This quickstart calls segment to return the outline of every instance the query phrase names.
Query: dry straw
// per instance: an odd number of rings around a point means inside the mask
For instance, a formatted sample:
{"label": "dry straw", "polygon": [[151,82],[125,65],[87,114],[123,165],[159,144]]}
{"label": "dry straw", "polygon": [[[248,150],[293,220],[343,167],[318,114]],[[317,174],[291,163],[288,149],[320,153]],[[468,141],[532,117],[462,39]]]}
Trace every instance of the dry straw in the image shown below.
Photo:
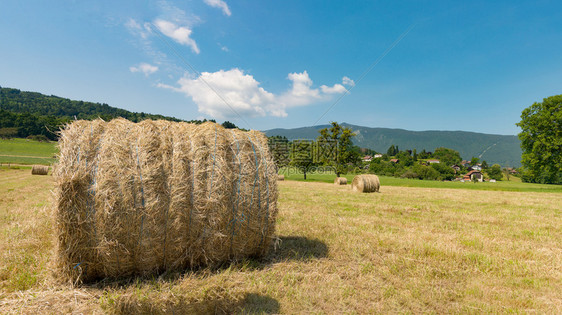
{"label": "dry straw", "polygon": [[285,177],[284,175],[278,175],[278,180],[280,181],[284,181]]}
{"label": "dry straw", "polygon": [[343,177],[338,177],[334,180],[334,184],[337,185],[347,185],[347,178]]}
{"label": "dry straw", "polygon": [[49,170],[49,166],[37,165],[33,165],[31,173],[33,175],[47,175]]}
{"label": "dry straw", "polygon": [[379,179],[377,175],[358,175],[356,176],[355,176],[352,182],[352,188],[354,191],[361,192],[369,193],[370,192],[379,192],[380,187],[380,183]]}
{"label": "dry straw", "polygon": [[107,123],[100,119],[93,121],[74,121],[61,132],[59,141],[60,159],[54,170],[56,188],[57,272],[64,279],[75,281],[87,281],[99,278],[149,274],[203,265],[214,265],[228,260],[265,254],[274,238],[274,231],[277,212],[277,173],[267,146],[267,140],[260,132],[225,129],[216,123],[206,123],[199,125],[148,120],[136,124],[120,118]]}

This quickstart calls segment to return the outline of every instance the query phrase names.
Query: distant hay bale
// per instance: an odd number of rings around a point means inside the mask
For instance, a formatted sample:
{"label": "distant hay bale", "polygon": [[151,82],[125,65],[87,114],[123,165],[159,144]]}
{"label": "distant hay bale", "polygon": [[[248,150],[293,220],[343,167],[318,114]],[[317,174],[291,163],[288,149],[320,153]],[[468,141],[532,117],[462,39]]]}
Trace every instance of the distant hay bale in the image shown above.
{"label": "distant hay bale", "polygon": [[39,165],[33,165],[31,174],[34,175],[47,175],[49,170],[49,166]]}
{"label": "distant hay bale", "polygon": [[352,182],[352,188],[354,191],[367,193],[372,192],[379,192],[380,187],[380,183],[379,179],[377,175],[371,175],[368,174],[364,175],[359,175],[355,176]]}
{"label": "distant hay bale", "polygon": [[278,175],[278,180],[280,181],[284,181],[285,177],[284,175]]}
{"label": "distant hay bale", "polygon": [[347,185],[347,178],[343,177],[338,177],[334,180],[334,184],[337,185]]}
{"label": "distant hay bale", "polygon": [[54,171],[56,207],[55,215],[57,236],[56,265],[59,276],[66,280],[87,281],[100,278],[152,274],[168,270],[178,270],[199,265],[213,265],[232,259],[265,255],[273,239],[277,212],[277,173],[263,134],[255,131],[245,132],[235,129],[226,129],[215,123],[194,124],[147,120],[136,124],[123,119],[117,119],[107,122],[98,119],[94,121],[74,121],[61,132],[59,141],[60,157]]}

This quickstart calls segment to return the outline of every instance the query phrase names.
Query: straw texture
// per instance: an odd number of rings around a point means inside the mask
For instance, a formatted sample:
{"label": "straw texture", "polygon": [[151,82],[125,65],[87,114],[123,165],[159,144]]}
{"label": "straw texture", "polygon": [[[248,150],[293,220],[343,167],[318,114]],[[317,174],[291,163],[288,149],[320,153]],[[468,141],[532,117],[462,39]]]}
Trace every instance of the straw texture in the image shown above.
{"label": "straw texture", "polygon": [[99,278],[149,274],[203,265],[211,265],[243,257],[264,255],[273,241],[277,208],[277,174],[267,146],[267,140],[260,132],[225,129],[218,124],[206,123],[200,125],[148,120],[136,124],[123,119],[106,122],[101,120],[72,122],[62,131],[59,139],[60,159],[54,170],[56,207],[55,215],[57,234],[56,264],[58,273],[64,280],[87,281]]}
{"label": "straw texture", "polygon": [[283,175],[278,175],[278,180],[280,181],[284,181],[285,180],[285,176]]}
{"label": "straw texture", "polygon": [[354,191],[367,193],[374,192],[379,192],[380,187],[380,183],[379,179],[377,175],[365,174],[367,175],[359,175],[355,176],[352,182],[352,188]]}

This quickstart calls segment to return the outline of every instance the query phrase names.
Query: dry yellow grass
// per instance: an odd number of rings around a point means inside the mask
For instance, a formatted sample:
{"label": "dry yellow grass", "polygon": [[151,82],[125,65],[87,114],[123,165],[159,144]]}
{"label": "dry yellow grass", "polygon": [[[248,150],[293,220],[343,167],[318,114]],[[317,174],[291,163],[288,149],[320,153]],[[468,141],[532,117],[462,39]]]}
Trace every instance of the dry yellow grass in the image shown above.
{"label": "dry yellow grass", "polygon": [[278,230],[281,241],[277,250],[261,261],[249,260],[228,264],[219,269],[205,269],[153,278],[129,278],[121,281],[74,288],[53,283],[47,266],[53,247],[47,202],[52,185],[50,177],[32,177],[28,171],[0,171],[0,313],[38,312],[47,313],[78,311],[89,313],[173,313],[189,312],[326,313],[473,313],[522,312],[562,313],[562,224],[561,215],[562,193],[528,193],[398,187],[381,187],[381,194],[352,194],[349,187],[323,183],[280,182]]}

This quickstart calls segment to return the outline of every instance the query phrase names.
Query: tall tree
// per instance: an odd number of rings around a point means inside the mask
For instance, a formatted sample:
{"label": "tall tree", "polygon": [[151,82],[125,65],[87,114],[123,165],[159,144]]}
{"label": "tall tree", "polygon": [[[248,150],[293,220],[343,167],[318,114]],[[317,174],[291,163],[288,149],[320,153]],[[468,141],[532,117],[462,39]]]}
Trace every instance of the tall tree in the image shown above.
{"label": "tall tree", "polygon": [[296,140],[292,142],[290,161],[289,165],[293,166],[300,170],[303,174],[306,181],[307,173],[311,172],[317,165],[314,160],[313,155],[313,150],[314,142],[310,141],[302,140]]}
{"label": "tall tree", "polygon": [[501,166],[497,164],[495,164],[487,170],[487,173],[488,175],[491,179],[500,180],[503,178],[502,169],[501,171]]}
{"label": "tall tree", "polygon": [[351,128],[341,126],[336,122],[331,122],[331,127],[319,130],[320,135],[318,138],[318,145],[327,144],[335,144],[337,148],[336,156],[329,158],[323,158],[325,164],[332,165],[335,169],[336,174],[338,177],[347,170],[346,165],[349,164],[357,164],[360,160],[360,153],[353,149],[352,138],[356,135]]}
{"label": "tall tree", "polygon": [[549,183],[562,184],[562,95],[557,95],[543,99],[543,103],[535,103],[522,111],[521,120],[517,125],[523,130],[518,135],[521,142],[521,147],[523,151],[522,158],[522,163],[524,167],[524,171],[522,174],[522,180],[530,182]]}
{"label": "tall tree", "polygon": [[463,160],[462,159],[458,151],[451,149],[440,147],[441,148],[436,148],[433,157],[439,159],[441,163],[445,164],[443,165],[451,166],[455,164],[459,164]]}

